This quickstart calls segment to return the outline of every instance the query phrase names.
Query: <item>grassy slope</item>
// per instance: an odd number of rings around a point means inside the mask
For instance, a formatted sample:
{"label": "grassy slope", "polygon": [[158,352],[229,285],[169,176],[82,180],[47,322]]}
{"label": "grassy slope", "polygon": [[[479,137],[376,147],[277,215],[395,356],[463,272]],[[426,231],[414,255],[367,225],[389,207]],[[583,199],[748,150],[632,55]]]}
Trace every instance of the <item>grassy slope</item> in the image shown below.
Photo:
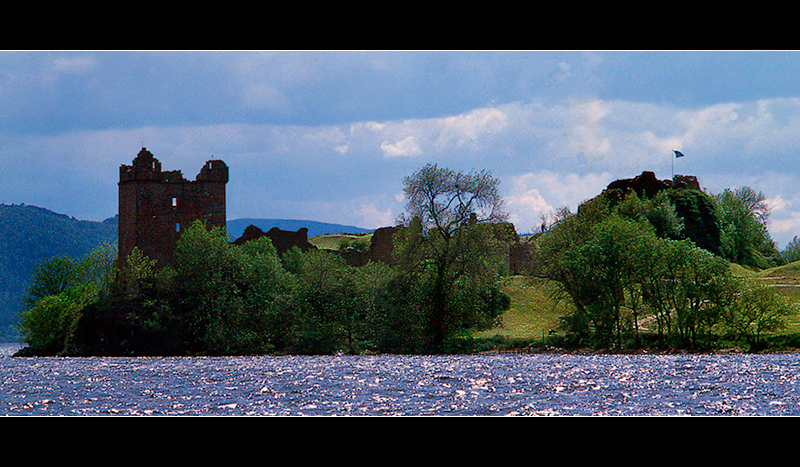
{"label": "grassy slope", "polygon": [[[558,318],[568,310],[566,303],[557,303],[550,294],[553,286],[546,281],[515,276],[504,279],[503,288],[512,298],[511,308],[503,314],[499,325],[495,328],[475,333],[474,337],[487,338],[498,334],[511,339],[540,339],[547,334],[550,329],[556,329]],[[800,304],[800,261],[786,265],[761,271],[756,271],[732,264],[733,275],[762,279],[764,283],[777,287],[780,292],[796,303]],[[784,333],[800,333],[800,314],[789,317]]]}
{"label": "grassy slope", "polygon": [[[754,276],[762,279],[764,283],[775,287],[784,295],[796,304],[800,304],[800,261],[754,273]],[[789,316],[787,322],[788,326],[784,333],[800,333],[800,315]]]}
{"label": "grassy slope", "polygon": [[368,233],[366,234],[328,234],[316,236],[309,239],[310,243],[320,249],[338,250],[341,242],[345,240],[351,241],[362,238],[366,238],[368,242],[372,235],[372,233]]}
{"label": "grassy slope", "polygon": [[560,302],[551,297],[555,287],[546,280],[516,276],[512,276],[503,279],[502,289],[511,296],[511,308],[503,313],[499,325],[495,328],[475,333],[473,337],[482,338],[500,335],[509,339],[540,339],[552,329],[557,329],[559,317],[566,313],[568,305],[564,301]]}

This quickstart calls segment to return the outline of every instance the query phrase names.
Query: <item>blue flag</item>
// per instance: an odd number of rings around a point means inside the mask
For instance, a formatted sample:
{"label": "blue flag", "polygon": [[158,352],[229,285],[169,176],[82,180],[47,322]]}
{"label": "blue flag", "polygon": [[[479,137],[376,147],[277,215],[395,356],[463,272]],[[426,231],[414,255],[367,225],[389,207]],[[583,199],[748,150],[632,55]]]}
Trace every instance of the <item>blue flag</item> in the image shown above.
{"label": "blue flag", "polygon": [[684,154],[680,153],[682,152],[676,151],[674,149],[675,156],[676,158],[683,157],[684,157]]}

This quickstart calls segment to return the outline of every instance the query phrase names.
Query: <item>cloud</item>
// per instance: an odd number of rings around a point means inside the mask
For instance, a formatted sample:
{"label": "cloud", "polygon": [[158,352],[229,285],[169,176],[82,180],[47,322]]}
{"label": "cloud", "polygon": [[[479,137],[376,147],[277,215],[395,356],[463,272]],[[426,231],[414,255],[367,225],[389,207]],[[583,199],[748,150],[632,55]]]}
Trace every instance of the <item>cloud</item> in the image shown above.
{"label": "cloud", "polygon": [[614,179],[609,173],[581,175],[569,172],[559,173],[548,171],[522,174],[510,177],[507,181],[508,186],[503,189],[504,195],[511,220],[519,233],[529,232],[541,223],[540,216],[553,214],[555,210],[564,207],[575,213],[579,204],[599,194]]}
{"label": "cloud", "polygon": [[448,146],[461,148],[467,145],[471,145],[473,149],[480,149],[481,145],[477,144],[484,138],[496,136],[509,126],[508,117],[502,110],[496,108],[481,108],[465,114],[443,118],[438,120],[440,126],[436,143],[437,147]]}
{"label": "cloud", "polygon": [[383,209],[377,207],[375,202],[367,201],[362,201],[361,206],[357,210],[358,215],[360,218],[357,222],[358,225],[367,228],[376,228],[394,225],[396,217],[391,208]]}
{"label": "cloud", "polygon": [[[796,54],[777,54],[774,74],[739,76],[771,62],[759,55],[560,52],[286,52],[101,52],[1,53],[0,96],[0,158],[7,169],[0,183],[0,201],[37,204],[82,218],[99,219],[115,214],[118,165],[129,164],[142,145],[147,146],[168,170],[181,169],[191,178],[208,158],[221,158],[230,164],[229,216],[298,217],[355,224],[393,220],[403,208],[395,197],[404,177],[428,162],[463,171],[489,169],[499,179],[511,216],[523,231],[537,224],[541,213],[564,206],[573,209],[617,178],[630,178],[648,169],[663,179],[675,172],[694,175],[710,190],[746,185],[765,192],[774,204],[772,230],[783,238],[800,229],[797,156],[800,152],[800,84],[795,78],[800,65]],[[690,62],[697,80],[687,81],[685,64]],[[674,161],[671,150],[680,149],[687,157]],[[747,97],[746,89],[760,89],[758,97]]]}
{"label": "cloud", "polygon": [[380,148],[386,157],[415,157],[421,155],[422,151],[417,143],[417,138],[413,136],[409,136],[393,144],[392,144],[387,141],[382,142]]}

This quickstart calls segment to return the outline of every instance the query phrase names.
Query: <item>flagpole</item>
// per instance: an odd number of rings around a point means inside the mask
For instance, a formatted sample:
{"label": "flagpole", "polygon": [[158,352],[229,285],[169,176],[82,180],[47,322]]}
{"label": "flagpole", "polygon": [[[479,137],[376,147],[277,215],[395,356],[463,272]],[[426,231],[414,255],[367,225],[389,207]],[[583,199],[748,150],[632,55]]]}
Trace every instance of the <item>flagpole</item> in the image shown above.
{"label": "flagpole", "polygon": [[674,182],[674,162],[676,158],[685,156],[679,151],[673,150],[672,153],[672,176]]}

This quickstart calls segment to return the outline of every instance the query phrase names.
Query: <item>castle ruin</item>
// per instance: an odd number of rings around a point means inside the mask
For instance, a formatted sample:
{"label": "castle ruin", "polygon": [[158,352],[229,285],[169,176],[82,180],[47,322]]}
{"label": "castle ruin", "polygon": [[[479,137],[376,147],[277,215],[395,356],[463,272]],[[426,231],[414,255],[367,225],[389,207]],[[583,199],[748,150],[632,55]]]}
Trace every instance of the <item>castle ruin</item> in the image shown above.
{"label": "castle ruin", "polygon": [[180,232],[196,220],[202,220],[207,228],[226,227],[226,185],[228,181],[228,167],[222,160],[210,160],[204,165],[194,181],[186,180],[180,171],[162,171],[160,162],[143,147],[130,166],[124,164],[120,167],[119,194],[119,258],[126,258],[137,246],[148,258],[157,260],[157,265],[173,264],[175,248]]}

